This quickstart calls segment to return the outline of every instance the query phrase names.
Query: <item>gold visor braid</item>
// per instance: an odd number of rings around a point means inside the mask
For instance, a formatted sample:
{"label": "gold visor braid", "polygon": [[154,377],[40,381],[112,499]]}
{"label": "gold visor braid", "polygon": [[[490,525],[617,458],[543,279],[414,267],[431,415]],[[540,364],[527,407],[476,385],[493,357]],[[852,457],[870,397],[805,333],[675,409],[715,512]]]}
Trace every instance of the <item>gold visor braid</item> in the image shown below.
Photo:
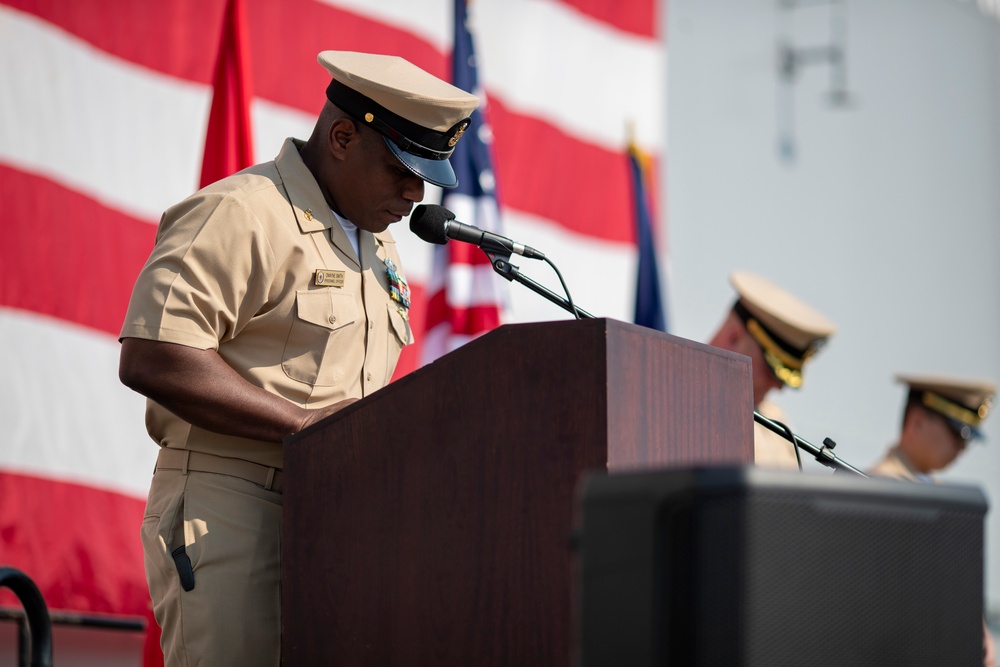
{"label": "gold visor braid", "polygon": [[746,329],[754,339],[764,350],[772,355],[784,365],[794,370],[802,370],[804,359],[799,359],[791,355],[779,346],[757,321],[752,318],[748,318],[746,322]]}
{"label": "gold visor braid", "polygon": [[[988,412],[988,408],[985,404],[981,406],[978,412],[967,408],[936,393],[931,391],[924,391],[922,401],[925,406],[949,418],[974,427],[978,427],[982,421],[985,414],[981,415],[981,413]],[[984,412],[983,408],[986,407]]]}

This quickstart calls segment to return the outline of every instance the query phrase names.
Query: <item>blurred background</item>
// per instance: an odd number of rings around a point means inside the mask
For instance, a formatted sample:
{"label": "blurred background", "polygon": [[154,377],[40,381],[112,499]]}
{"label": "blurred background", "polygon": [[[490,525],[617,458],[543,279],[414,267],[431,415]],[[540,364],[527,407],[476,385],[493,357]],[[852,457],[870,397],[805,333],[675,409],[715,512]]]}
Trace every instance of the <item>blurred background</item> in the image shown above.
{"label": "blurred background", "polygon": [[[733,294],[724,276],[736,267],[763,274],[825,312],[839,329],[808,368],[803,389],[777,395],[795,431],[814,444],[833,437],[839,457],[863,469],[878,461],[899,434],[906,389],[893,381],[897,373],[937,373],[996,380],[1000,377],[1000,303],[993,293],[1000,284],[1000,131],[1000,27],[996,4],[945,0],[839,2],[675,1],[668,7],[668,157],[664,184],[671,271],[670,301],[676,334],[703,341],[718,324]],[[1000,489],[999,425],[996,419],[985,422],[986,441],[969,447],[941,479],[982,485],[994,503]],[[988,601],[993,608],[1000,605],[1000,521],[994,508],[988,515]]]}

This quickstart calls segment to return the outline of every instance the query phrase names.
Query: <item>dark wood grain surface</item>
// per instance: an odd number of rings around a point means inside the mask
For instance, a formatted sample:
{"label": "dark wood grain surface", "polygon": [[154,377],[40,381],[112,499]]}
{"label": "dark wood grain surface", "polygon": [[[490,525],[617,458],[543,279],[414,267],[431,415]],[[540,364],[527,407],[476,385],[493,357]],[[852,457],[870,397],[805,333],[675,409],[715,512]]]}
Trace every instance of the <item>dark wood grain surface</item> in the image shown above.
{"label": "dark wood grain surface", "polygon": [[752,397],[749,359],[675,337],[609,319],[503,326],[420,369],[286,442],[283,549],[283,653],[285,665],[570,665],[573,650],[572,537],[577,480],[588,470],[752,461]]}

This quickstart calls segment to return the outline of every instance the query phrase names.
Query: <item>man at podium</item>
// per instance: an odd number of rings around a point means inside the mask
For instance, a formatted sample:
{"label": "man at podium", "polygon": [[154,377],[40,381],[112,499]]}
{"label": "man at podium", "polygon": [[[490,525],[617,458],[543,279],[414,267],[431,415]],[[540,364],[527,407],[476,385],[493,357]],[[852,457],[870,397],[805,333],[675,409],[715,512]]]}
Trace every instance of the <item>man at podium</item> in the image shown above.
{"label": "man at podium", "polygon": [[280,546],[283,480],[282,440],[388,383],[402,348],[409,343],[409,291],[389,226],[401,220],[423,198],[425,181],[447,188],[458,184],[448,160],[479,100],[397,57],[325,50],[318,59],[331,77],[324,105],[308,141],[288,138],[275,160],[249,168],[206,187],[163,214],[152,254],[138,277],[121,333],[121,381],[147,397],[147,430],[160,449],[142,527],[146,572],[167,665],[209,664],[276,667],[280,662]]}
{"label": "man at podium", "polygon": [[[729,279],[737,295],[737,300],[709,342],[713,346],[751,357],[754,402],[756,411],[775,421],[784,422],[785,418],[781,408],[766,400],[769,392],[787,387],[797,389],[802,386],[804,366],[825,344],[835,330],[833,323],[824,315],[792,294],[762,277],[748,272],[734,272]],[[754,459],[756,465],[776,468],[799,469],[798,459],[793,445],[779,435],[754,423]]]}

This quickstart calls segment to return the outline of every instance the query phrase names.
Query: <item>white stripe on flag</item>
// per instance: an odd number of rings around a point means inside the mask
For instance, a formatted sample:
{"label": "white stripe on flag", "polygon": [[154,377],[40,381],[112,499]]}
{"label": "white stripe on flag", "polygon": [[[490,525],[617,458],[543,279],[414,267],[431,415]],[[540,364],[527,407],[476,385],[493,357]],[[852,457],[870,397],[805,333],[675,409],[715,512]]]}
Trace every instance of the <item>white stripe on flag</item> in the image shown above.
{"label": "white stripe on flag", "polygon": [[5,96],[0,121],[0,159],[27,171],[41,174],[139,219],[158,221],[163,209],[191,193],[197,187],[210,99],[210,88],[168,77],[111,56],[33,16],[0,5],[0,62],[18,64],[0,68],[0,88]]}
{"label": "white stripe on flag", "polygon": [[[471,29],[476,38],[478,74],[489,95],[525,114],[537,116],[588,142],[618,151],[626,144],[626,120],[635,121],[637,143],[657,152],[665,145],[663,130],[666,99],[660,97],[666,86],[666,53],[663,43],[623,31],[584,14],[565,3],[549,0],[476,0],[469,5]],[[449,52],[452,38],[451,2],[446,0],[322,0],[330,4],[416,34],[444,52]]]}
{"label": "white stripe on flag", "polygon": [[449,352],[453,351],[477,337],[473,336],[453,333],[448,322],[444,322],[431,329],[424,332],[423,337],[423,348],[426,350],[434,350],[441,351],[434,358],[438,358]]}
{"label": "white stripe on flag", "polygon": [[261,98],[255,98],[251,106],[251,120],[256,163],[265,162],[275,158],[285,137],[307,138],[311,135],[316,119],[316,113],[302,111],[283,105],[277,104]]}
{"label": "white stripe on flag", "polygon": [[[664,145],[666,69],[666,54],[664,46],[655,40],[627,33],[581,14],[563,3],[532,0],[478,0],[469,6],[479,49],[480,77],[489,95],[523,114],[536,116],[587,142],[602,145],[611,151],[620,151],[627,141],[626,121],[634,121],[638,142],[648,149],[657,150]],[[511,35],[518,35],[516,48],[510,44]],[[489,28],[476,31],[475,25]]]}
{"label": "white stripe on flag", "polygon": [[[164,209],[191,193],[197,186],[210,98],[210,87],[170,77],[108,55],[69,34],[26,13],[0,6],[0,60],[19,63],[17,67],[0,68],[0,88],[6,92],[0,120],[0,160],[29,172],[42,174],[130,215],[156,222]],[[527,113],[533,113],[590,143],[602,143],[615,152],[624,144],[625,116],[633,117],[643,146],[660,146],[659,130],[662,124],[662,101],[646,98],[662,85],[643,85],[662,75],[662,53],[645,40],[604,27],[554,3],[516,3],[532,15],[548,20],[556,34],[574,33],[575,27],[586,26],[571,39],[560,37],[561,48],[549,49],[531,67],[533,77],[523,77],[523,50],[501,42],[504,30],[487,30],[479,39],[484,63],[480,76],[506,102]],[[315,115],[256,98],[253,107],[254,140],[258,161],[274,158],[285,136],[308,137]],[[590,53],[582,64],[564,63],[564,53],[582,40],[584,44],[603,44],[603,54]],[[505,25],[513,19],[494,2],[482,2],[482,14]],[[628,92],[612,88],[600,96],[593,96],[594,78],[605,71],[608,85],[629,88]],[[47,132],[24,132],[42,122]],[[142,159],[122,160],[119,155],[140,155]],[[429,189],[425,201],[440,202]],[[603,64],[589,63],[599,57]],[[53,85],[37,86],[39,80]]]}
{"label": "white stripe on flag", "polygon": [[448,208],[455,216],[457,221],[472,225],[487,231],[497,232],[500,228],[500,214],[495,200],[491,197],[481,197],[477,198],[466,194],[454,193],[447,193],[447,202]]}
{"label": "white stripe on flag", "polygon": [[151,478],[157,447],[147,434],[144,423],[145,399],[122,385],[117,378],[119,344],[114,338],[60,321],[0,307],[0,340],[7,341],[0,349],[0,424],[4,424],[4,440],[0,452],[0,468],[50,478],[81,483],[144,498]]}
{"label": "white stripe on flag", "polygon": [[[544,252],[561,272],[576,305],[596,316],[631,321],[631,312],[634,302],[634,280],[637,262],[636,247],[631,244],[619,244],[574,233],[552,222],[520,211],[505,209],[504,214],[505,231],[509,237]],[[522,285],[513,285],[510,289],[512,321],[525,322],[565,319],[571,314]],[[531,260],[516,261],[524,275],[564,298],[565,294],[556,274],[547,264]]]}
{"label": "white stripe on flag", "polygon": [[[498,289],[506,289],[505,280],[494,272],[492,266],[488,264],[475,265],[450,263],[447,273],[447,283],[446,299],[448,305],[455,308],[467,308],[475,306],[496,306]],[[435,275],[427,288],[429,294],[437,291],[435,283],[439,283],[439,276]]]}
{"label": "white stripe on flag", "polygon": [[353,13],[416,35],[430,43],[441,52],[447,52],[451,49],[452,29],[452,4],[450,0],[380,0],[376,2],[369,0],[319,0],[325,4],[345,9]]}

